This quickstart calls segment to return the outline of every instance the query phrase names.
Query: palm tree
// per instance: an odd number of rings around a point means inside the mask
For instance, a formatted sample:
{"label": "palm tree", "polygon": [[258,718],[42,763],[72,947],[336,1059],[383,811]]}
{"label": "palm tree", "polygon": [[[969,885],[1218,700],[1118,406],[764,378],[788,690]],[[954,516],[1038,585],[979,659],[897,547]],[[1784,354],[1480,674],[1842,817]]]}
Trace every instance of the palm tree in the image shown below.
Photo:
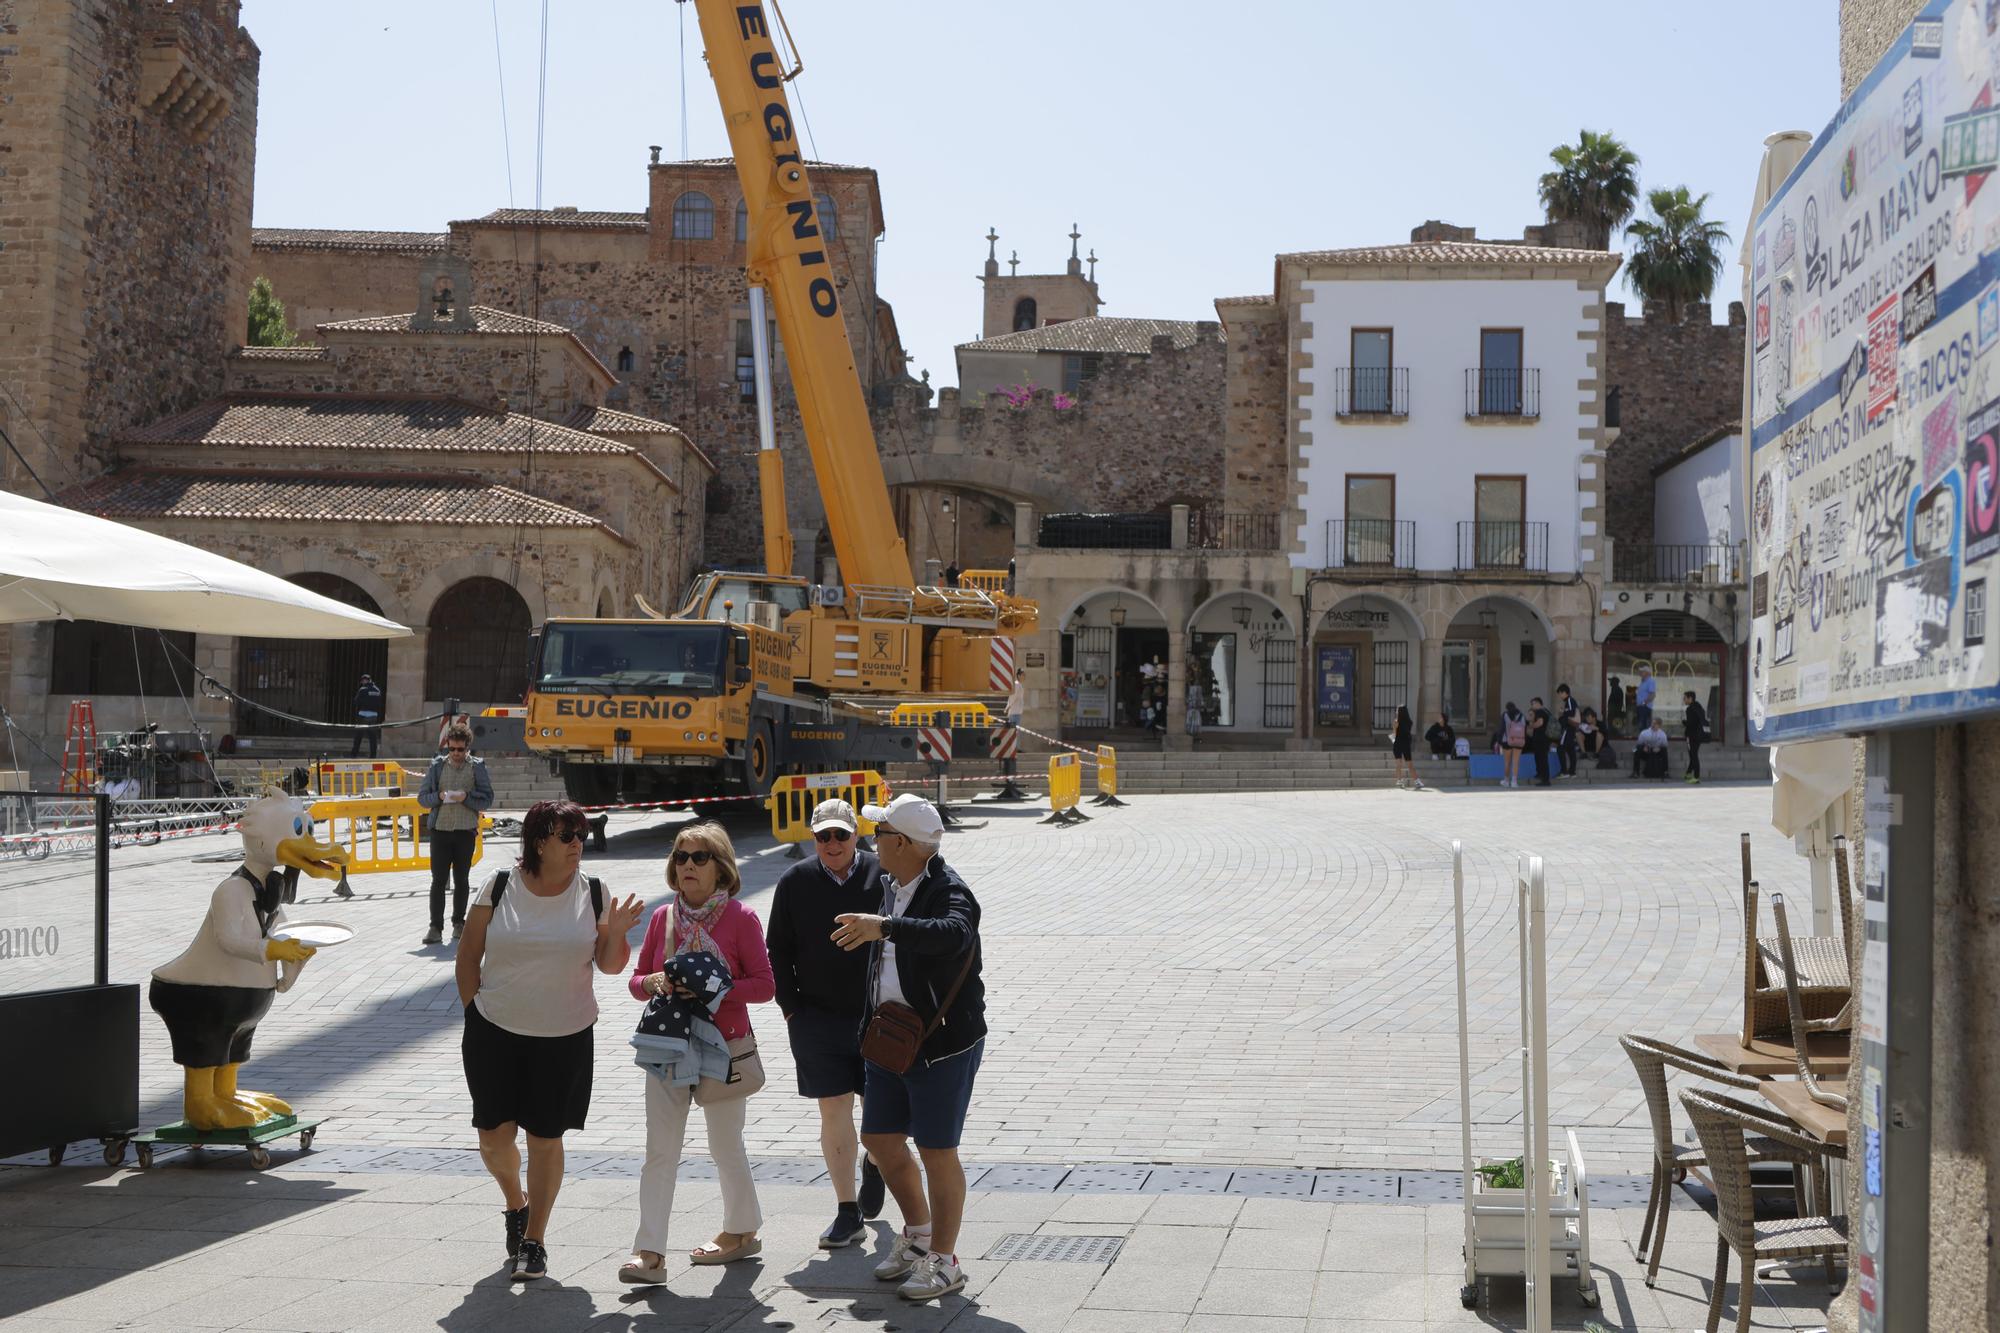
{"label": "palm tree", "polygon": [[1637,156],[1610,132],[1599,133],[1580,129],[1578,143],[1560,145],[1549,154],[1558,169],[1546,173],[1539,179],[1539,196],[1549,221],[1572,221],[1587,224],[1597,248],[1608,249],[1612,232],[1634,213],[1638,197]]}
{"label": "palm tree", "polygon": [[1731,237],[1722,223],[1705,219],[1702,214],[1711,195],[1692,197],[1686,186],[1650,190],[1646,199],[1655,219],[1632,222],[1625,234],[1636,243],[1626,266],[1626,281],[1644,300],[1665,302],[1671,320],[1678,323],[1685,305],[1708,300],[1721,273],[1724,249]]}

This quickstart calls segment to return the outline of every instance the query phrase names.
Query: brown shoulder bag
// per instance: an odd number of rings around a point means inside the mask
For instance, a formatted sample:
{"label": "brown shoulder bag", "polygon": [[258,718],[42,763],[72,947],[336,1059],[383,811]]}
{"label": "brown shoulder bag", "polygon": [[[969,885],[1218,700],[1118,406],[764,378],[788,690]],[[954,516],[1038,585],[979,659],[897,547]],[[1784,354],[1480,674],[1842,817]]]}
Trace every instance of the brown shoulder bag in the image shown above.
{"label": "brown shoulder bag", "polygon": [[862,1038],[861,1053],[864,1058],[897,1075],[905,1074],[917,1061],[922,1045],[940,1024],[969,976],[978,948],[977,941],[969,948],[959,973],[930,1022],[926,1024],[912,1007],[898,1002],[885,1002],[876,1007]]}

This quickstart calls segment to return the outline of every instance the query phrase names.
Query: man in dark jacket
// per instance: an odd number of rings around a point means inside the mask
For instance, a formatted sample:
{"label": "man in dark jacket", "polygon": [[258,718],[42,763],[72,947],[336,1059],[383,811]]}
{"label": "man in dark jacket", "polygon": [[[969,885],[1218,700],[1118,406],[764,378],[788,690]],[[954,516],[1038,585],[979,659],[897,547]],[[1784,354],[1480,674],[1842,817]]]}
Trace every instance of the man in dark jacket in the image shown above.
{"label": "man in dark jacket", "polygon": [[[934,805],[915,794],[903,794],[886,806],[864,806],[863,816],[875,822],[885,898],[879,913],[839,915],[833,938],[844,950],[869,945],[871,1006],[902,1003],[915,1011],[925,1030],[915,1062],[901,1074],[867,1061],[862,1126],[862,1144],[878,1164],[905,1220],[896,1246],[874,1270],[877,1280],[904,1279],[898,1294],[913,1301],[934,1300],[964,1287],[966,1278],[955,1254],[967,1191],[958,1149],[986,1034],[978,936],[980,909],[967,885],[938,855],[944,825]],[[913,1138],[922,1159],[922,1175],[906,1149]]]}
{"label": "man in dark jacket", "polygon": [[363,739],[367,741],[370,759],[377,757],[380,738],[380,725],[383,715],[383,692],[369,674],[362,674],[352,705],[356,721],[361,729],[354,730],[350,757],[358,757]]}
{"label": "man in dark jacket", "polygon": [[1533,697],[1527,712],[1527,749],[1535,764],[1537,785],[1545,787],[1551,786],[1549,755],[1551,742],[1550,729],[1552,718],[1541,697]]}
{"label": "man in dark jacket", "polygon": [[1683,717],[1688,748],[1687,768],[1684,780],[1687,784],[1698,785],[1701,781],[1701,774],[1699,754],[1702,744],[1709,739],[1708,722],[1703,708],[1692,691],[1683,691]]}
{"label": "man in dark jacket", "polygon": [[836,1220],[819,1237],[820,1248],[833,1249],[852,1244],[866,1234],[862,1219],[875,1217],[883,1206],[885,1185],[873,1162],[863,1158],[858,1200],[854,1181],[858,1146],[853,1113],[853,1099],[865,1089],[859,1037],[867,1015],[869,954],[842,949],[832,941],[837,916],[878,911],[883,895],[879,863],[873,853],[858,849],[858,825],[853,807],[843,799],[821,801],[810,820],[817,855],[788,869],[776,883],[766,940],[773,971],[777,1002],[786,1022],[801,1096],[817,1100],[822,1150],[838,1205]]}

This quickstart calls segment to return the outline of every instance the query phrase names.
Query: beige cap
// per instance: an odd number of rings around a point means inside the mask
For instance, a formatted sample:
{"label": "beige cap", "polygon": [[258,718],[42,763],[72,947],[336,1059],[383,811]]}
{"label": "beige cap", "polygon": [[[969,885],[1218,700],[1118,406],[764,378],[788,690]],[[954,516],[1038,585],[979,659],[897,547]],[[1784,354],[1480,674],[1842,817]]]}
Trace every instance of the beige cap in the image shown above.
{"label": "beige cap", "polygon": [[841,827],[852,833],[859,831],[854,809],[849,802],[837,798],[824,801],[815,806],[810,822],[810,829],[815,832],[827,827]]}

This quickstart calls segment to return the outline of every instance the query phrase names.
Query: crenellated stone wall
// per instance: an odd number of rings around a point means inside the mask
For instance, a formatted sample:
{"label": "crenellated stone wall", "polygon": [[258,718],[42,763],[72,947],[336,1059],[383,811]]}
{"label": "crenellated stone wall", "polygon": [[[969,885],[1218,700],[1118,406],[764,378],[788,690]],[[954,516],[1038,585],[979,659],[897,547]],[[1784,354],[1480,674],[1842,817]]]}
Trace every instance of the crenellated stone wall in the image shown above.
{"label": "crenellated stone wall", "polygon": [[1708,303],[1690,306],[1680,324],[1671,323],[1662,304],[1647,302],[1643,317],[1629,317],[1622,302],[1606,303],[1606,386],[1620,395],[1620,434],[1608,451],[1606,513],[1609,534],[1616,542],[1646,544],[1653,540],[1654,469],[1718,426],[1741,422],[1745,320],[1741,302],[1730,302],[1728,324],[1714,325]]}

